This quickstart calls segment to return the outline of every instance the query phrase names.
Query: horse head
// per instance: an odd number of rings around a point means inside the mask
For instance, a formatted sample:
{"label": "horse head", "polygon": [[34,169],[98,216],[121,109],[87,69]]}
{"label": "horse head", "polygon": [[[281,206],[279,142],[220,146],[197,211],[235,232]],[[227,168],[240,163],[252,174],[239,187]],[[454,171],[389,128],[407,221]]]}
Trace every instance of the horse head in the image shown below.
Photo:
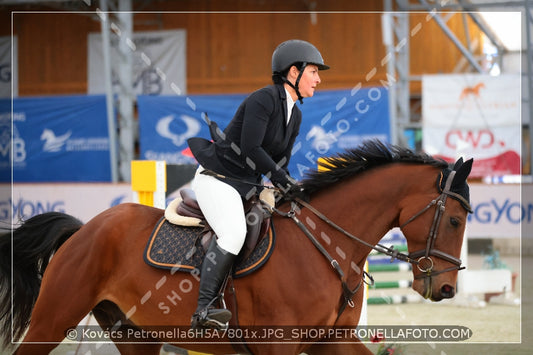
{"label": "horse head", "polygon": [[472,212],[469,201],[469,188],[466,180],[472,168],[473,159],[463,162],[462,158],[455,163],[453,169],[447,168],[443,170],[438,174],[436,186],[431,197],[427,193],[415,194],[407,197],[400,215],[400,226],[408,242],[409,256],[415,265],[413,269],[414,280],[411,287],[425,298],[435,301],[454,297],[458,270],[462,270],[460,256],[467,219],[467,213]]}
{"label": "horse head", "polygon": [[[356,241],[351,250],[353,260],[361,269],[371,249],[413,264],[413,289],[426,298],[437,301],[454,296],[458,270],[462,269],[460,255],[468,213],[471,209],[469,202],[469,188],[466,180],[472,168],[473,160],[464,161],[460,158],[452,168],[443,159],[436,159],[424,153],[418,154],[406,148],[386,145],[378,141],[365,141],[360,147],[321,161],[319,171],[310,172],[302,184],[316,210],[325,210],[334,220],[343,221],[343,228],[329,220],[328,224],[336,231],[325,230],[327,234],[340,232],[345,235],[335,240],[335,244],[346,243],[348,239]],[[378,243],[384,234],[393,227],[400,227],[407,240],[409,254],[404,254]],[[343,244],[342,250],[351,248]]]}

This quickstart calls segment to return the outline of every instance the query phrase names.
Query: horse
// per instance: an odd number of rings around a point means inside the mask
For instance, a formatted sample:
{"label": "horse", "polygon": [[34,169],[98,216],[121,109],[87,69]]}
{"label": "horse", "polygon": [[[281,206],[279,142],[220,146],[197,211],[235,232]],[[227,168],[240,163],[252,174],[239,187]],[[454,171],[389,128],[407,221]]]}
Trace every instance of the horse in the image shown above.
{"label": "horse", "polygon": [[[241,353],[266,354],[372,354],[362,341],[347,332],[337,332],[333,338],[323,329],[353,329],[359,321],[363,299],[362,283],[367,280],[363,271],[366,258],[373,248],[381,249],[392,256],[413,264],[413,289],[425,298],[435,301],[454,297],[458,271],[462,268],[459,259],[469,206],[467,178],[473,161],[459,159],[453,167],[444,161],[403,148],[372,141],[326,159],[323,169],[310,171],[300,184],[309,197],[276,205],[272,219],[277,235],[275,247],[267,263],[252,274],[231,280],[224,294],[227,304],[233,296],[239,305],[232,313],[241,328],[231,328],[225,333],[202,333],[183,340],[178,333],[162,339],[148,329],[154,326],[170,328],[178,325],[188,327],[196,304],[199,280],[198,274],[156,269],[143,262],[143,251],[155,225],[164,214],[164,210],[133,203],[123,203],[102,212],[85,224],[68,214],[52,212],[34,216],[0,237],[0,268],[2,292],[0,308],[4,342],[19,344],[16,354],[47,354],[63,340],[90,311],[122,354],[159,354],[163,342],[194,351],[217,354]],[[408,242],[408,255],[380,245],[379,240],[393,227],[400,227]],[[267,341],[250,339],[250,334],[236,331],[246,329],[271,330]],[[138,341],[121,341],[127,332],[146,336]]]}

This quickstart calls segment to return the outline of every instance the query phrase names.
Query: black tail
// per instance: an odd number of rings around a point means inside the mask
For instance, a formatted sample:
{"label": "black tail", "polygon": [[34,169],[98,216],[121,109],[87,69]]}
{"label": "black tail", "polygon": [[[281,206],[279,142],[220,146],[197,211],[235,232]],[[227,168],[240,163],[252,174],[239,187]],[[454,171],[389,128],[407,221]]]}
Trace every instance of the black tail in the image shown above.
{"label": "black tail", "polygon": [[15,229],[9,229],[0,235],[0,329],[3,337],[2,341],[4,346],[8,346],[12,336],[15,341],[21,338],[29,323],[33,307],[38,296],[42,277],[51,257],[67,239],[80,229],[83,223],[74,217],[63,213],[49,212],[30,218]]}

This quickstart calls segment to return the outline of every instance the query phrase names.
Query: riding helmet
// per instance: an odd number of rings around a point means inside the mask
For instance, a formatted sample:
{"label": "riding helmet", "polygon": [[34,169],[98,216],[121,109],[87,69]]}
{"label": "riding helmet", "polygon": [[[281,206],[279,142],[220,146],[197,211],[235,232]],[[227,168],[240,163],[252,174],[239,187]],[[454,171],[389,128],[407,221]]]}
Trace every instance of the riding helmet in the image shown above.
{"label": "riding helmet", "polygon": [[308,42],[303,40],[293,39],[294,40],[289,40],[282,43],[274,50],[272,57],[272,73],[281,73],[295,63],[302,62],[308,64],[312,64],[317,66],[319,70],[325,70],[329,69],[329,66],[325,65],[321,54],[315,46]]}

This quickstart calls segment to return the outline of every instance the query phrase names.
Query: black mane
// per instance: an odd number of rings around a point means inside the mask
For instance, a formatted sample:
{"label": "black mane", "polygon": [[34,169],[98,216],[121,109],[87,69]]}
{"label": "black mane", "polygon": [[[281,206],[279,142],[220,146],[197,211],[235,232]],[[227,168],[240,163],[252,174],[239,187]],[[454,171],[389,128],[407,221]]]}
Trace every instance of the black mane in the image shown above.
{"label": "black mane", "polygon": [[324,159],[324,163],[319,164],[328,170],[322,171],[314,170],[307,173],[302,183],[302,185],[307,194],[311,194],[335,183],[347,177],[350,177],[362,172],[376,167],[394,163],[402,163],[425,164],[443,169],[448,167],[448,163],[441,159],[436,159],[427,154],[418,154],[406,148],[395,146],[389,146],[377,140],[364,141],[361,146]]}

